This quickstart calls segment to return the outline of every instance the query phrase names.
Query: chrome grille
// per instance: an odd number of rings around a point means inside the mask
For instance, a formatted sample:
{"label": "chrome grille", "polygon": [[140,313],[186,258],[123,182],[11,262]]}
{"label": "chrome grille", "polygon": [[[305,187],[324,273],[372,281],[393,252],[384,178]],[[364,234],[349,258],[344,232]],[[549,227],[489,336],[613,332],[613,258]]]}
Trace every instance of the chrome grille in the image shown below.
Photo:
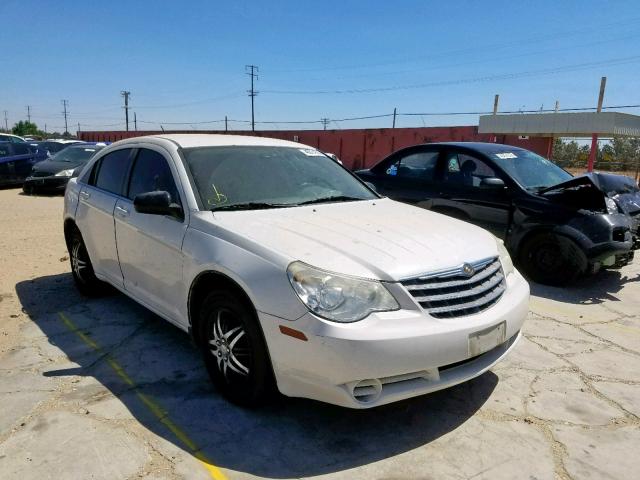
{"label": "chrome grille", "polygon": [[442,271],[416,278],[402,281],[402,284],[427,313],[437,318],[452,318],[475,314],[485,310],[496,303],[505,291],[506,284],[499,258],[495,257],[448,270]]}

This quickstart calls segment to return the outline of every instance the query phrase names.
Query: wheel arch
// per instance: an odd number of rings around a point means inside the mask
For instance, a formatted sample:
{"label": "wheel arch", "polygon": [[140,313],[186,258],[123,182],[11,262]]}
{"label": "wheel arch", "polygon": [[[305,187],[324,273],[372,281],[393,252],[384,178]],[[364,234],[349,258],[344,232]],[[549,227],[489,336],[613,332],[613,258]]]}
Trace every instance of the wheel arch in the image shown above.
{"label": "wheel arch", "polygon": [[192,282],[189,290],[187,306],[188,310],[189,330],[196,345],[200,345],[201,339],[201,327],[198,312],[208,294],[212,291],[231,291],[240,297],[250,308],[264,338],[264,333],[260,324],[255,306],[249,295],[243,287],[236,281],[229,276],[221,272],[213,270],[207,270],[198,274]]}
{"label": "wheel arch", "polygon": [[68,251],[70,247],[71,236],[74,231],[76,231],[81,234],[77,225],[73,218],[66,218],[63,225],[65,241]]}

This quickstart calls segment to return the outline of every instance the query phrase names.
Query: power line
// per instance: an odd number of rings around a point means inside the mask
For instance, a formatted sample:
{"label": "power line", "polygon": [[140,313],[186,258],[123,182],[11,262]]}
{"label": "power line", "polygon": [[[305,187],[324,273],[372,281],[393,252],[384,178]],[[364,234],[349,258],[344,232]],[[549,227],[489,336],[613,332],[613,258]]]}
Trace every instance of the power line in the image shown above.
{"label": "power line", "polygon": [[470,78],[466,78],[407,85],[359,89],[329,90],[313,90],[309,91],[297,90],[263,90],[264,93],[279,94],[299,94],[304,95],[327,94],[350,94],[373,93],[402,90],[417,89],[439,86],[455,85],[517,78],[538,76],[568,72],[609,65],[621,65],[640,61],[640,55],[624,57],[596,62],[591,62],[557,67],[544,69],[502,74]]}
{"label": "power line", "polygon": [[251,99],[251,119],[252,131],[255,131],[254,101],[255,97],[258,93],[254,88],[254,77],[257,81],[258,76],[256,72],[258,71],[258,67],[254,65],[246,65],[245,68],[251,71],[246,73],[251,77],[251,88],[248,92],[248,94]]}
{"label": "power line", "polygon": [[322,117],[321,122],[323,125],[323,129],[326,130],[329,123],[330,123],[330,119],[328,118],[323,118]]}
{"label": "power line", "polygon": [[124,105],[125,115],[126,131],[129,131],[129,100],[130,92],[128,91],[124,91],[124,90],[120,92],[122,94],[120,95],[124,97]]}

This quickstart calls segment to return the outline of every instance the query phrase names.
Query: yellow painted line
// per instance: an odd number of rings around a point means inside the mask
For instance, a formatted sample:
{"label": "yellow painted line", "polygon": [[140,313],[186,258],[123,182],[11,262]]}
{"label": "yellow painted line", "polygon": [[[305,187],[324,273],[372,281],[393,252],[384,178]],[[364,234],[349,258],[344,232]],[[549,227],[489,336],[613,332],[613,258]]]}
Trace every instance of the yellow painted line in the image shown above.
{"label": "yellow painted line", "polygon": [[118,376],[128,385],[136,390],[136,395],[143,405],[164,425],[165,425],[202,465],[209,473],[214,480],[227,480],[227,478],[221,470],[211,462],[192,439],[174,422],[169,418],[168,413],[163,407],[150,396],[139,391],[139,388],[118,362],[109,355],[92,339],[84,333],[62,312],[58,312],[59,317],[68,329],[74,333],[87,345],[97,352],[104,355],[108,363]]}

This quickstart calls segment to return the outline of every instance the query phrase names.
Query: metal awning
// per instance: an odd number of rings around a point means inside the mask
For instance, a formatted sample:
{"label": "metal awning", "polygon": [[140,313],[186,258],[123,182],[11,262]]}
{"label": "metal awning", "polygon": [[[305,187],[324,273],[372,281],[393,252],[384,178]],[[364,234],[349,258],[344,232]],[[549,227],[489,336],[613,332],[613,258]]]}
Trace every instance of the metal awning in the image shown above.
{"label": "metal awning", "polygon": [[486,115],[480,116],[478,133],[540,136],[547,137],[589,137],[594,133],[603,136],[640,136],[640,116],[617,112],[584,112],[566,113],[518,114],[498,115]]}

